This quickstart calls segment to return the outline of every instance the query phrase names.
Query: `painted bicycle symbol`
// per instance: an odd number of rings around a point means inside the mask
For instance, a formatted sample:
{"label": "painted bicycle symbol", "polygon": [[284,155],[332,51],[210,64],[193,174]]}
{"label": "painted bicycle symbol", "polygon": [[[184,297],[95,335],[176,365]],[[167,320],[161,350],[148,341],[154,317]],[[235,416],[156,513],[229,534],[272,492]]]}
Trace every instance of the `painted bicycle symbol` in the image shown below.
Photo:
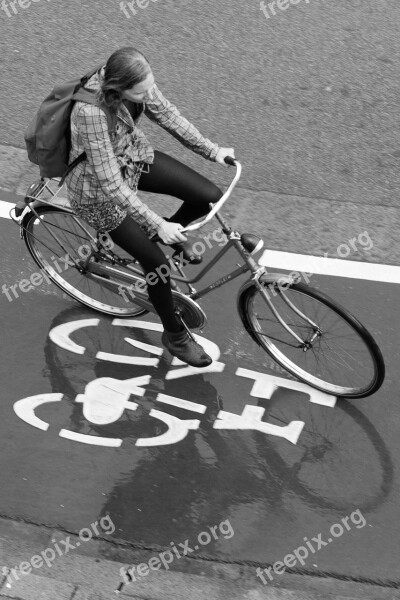
{"label": "painted bicycle symbol", "polygon": [[[109,377],[100,377],[88,382],[83,392],[76,395],[74,402],[82,407],[83,415],[88,422],[100,426],[115,423],[128,411],[137,411],[140,401],[146,394],[147,388],[152,378],[151,373],[140,376],[124,379]],[[198,418],[179,418],[160,409],[170,405],[196,415],[203,415],[208,407],[204,404],[158,392],[155,399],[157,408],[151,408],[149,416],[162,422],[166,427],[164,432],[157,436],[136,439],[136,447],[150,447],[175,444],[186,438],[190,432],[199,428],[202,421]],[[265,408],[246,403],[240,415],[220,409],[213,424],[215,430],[250,430],[285,439],[296,445],[305,424],[303,420],[294,420],[281,426],[263,421]],[[329,407],[335,406],[335,398],[299,382],[260,372],[238,367],[234,375],[254,380],[250,396],[269,400],[279,387],[308,394],[311,402]],[[135,348],[149,356],[138,356],[97,351],[96,360],[152,368],[157,367],[164,350],[156,345],[146,343],[126,336],[124,340],[130,349]],[[222,373],[226,364],[219,361],[221,354],[219,347],[213,342],[197,334],[196,337],[213,359],[213,363],[205,368],[189,367],[175,357],[164,379],[171,380],[206,373]],[[14,410],[18,417],[30,425],[44,431],[48,430],[50,424],[36,416],[35,410],[44,405],[62,402],[64,393],[45,393],[24,398],[14,403]],[[80,319],[58,325],[50,330],[49,337],[54,344],[73,354],[83,355],[87,349],[71,339],[71,335],[84,328],[97,327],[101,319]],[[108,447],[121,447],[123,439],[89,435],[61,428],[58,436],[75,442]],[[126,327],[159,332],[163,331],[161,324],[133,319],[113,319],[112,327]]]}

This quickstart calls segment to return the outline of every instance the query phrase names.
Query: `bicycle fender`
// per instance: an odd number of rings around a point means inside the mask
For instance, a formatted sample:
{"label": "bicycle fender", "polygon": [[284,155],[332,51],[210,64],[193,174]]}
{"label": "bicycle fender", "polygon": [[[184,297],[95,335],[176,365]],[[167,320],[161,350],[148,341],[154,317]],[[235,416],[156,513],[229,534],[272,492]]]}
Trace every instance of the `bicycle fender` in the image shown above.
{"label": "bicycle fender", "polygon": [[[246,300],[251,289],[256,287],[255,278],[253,277],[244,282],[238,291],[237,302],[237,309],[241,320],[245,329],[252,339],[259,345],[259,342],[256,336],[252,333],[250,324],[248,321],[246,311]],[[287,274],[277,273],[262,273],[258,278],[259,281],[267,286],[272,290],[296,283],[296,279]]]}
{"label": "bicycle fender", "polygon": [[[287,274],[279,273],[262,273],[257,279],[268,286],[275,286],[279,287],[279,284],[282,288],[285,285],[290,285],[294,283],[298,283],[296,279]],[[238,299],[242,293],[249,288],[255,285],[255,278],[253,277],[244,282],[240,288],[238,292]]]}
{"label": "bicycle fender", "polygon": [[[24,215],[19,223],[22,238],[22,231],[26,229],[28,220],[32,217],[33,212],[31,206],[35,211],[40,208],[45,206],[49,206],[50,203],[46,202],[43,202],[39,200],[35,200],[29,204],[31,205],[26,204],[25,208],[28,207],[29,209]],[[53,208],[58,209],[63,212],[73,212],[72,209],[66,208],[68,207],[63,208],[62,206],[52,205]]]}
{"label": "bicycle fender", "polygon": [[[24,208],[29,208],[29,209],[25,214],[22,219],[20,223],[21,228],[25,228],[26,226],[26,221],[30,219],[32,215],[31,216],[32,211],[30,206],[26,203]],[[37,200],[33,200],[35,201],[31,202],[31,206],[35,209],[39,208],[41,206],[45,206],[45,204]],[[24,211],[21,211],[21,215],[22,213]]]}

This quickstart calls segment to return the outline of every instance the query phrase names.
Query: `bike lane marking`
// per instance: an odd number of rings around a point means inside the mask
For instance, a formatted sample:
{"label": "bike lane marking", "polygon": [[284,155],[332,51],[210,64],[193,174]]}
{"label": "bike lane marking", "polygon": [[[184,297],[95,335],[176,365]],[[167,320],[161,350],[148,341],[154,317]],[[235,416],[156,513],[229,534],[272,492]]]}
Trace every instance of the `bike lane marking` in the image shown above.
{"label": "bike lane marking", "polygon": [[[99,378],[87,383],[84,393],[76,395],[75,402],[82,404],[83,416],[91,423],[98,425],[105,425],[113,423],[120,419],[126,409],[135,411],[138,407],[137,403],[129,400],[131,395],[142,397],[146,394],[143,387],[149,384],[151,375],[145,375],[126,380],[121,380],[111,377]],[[213,425],[214,429],[223,430],[255,430],[266,434],[284,438],[296,445],[305,423],[301,421],[292,421],[284,427],[261,421],[266,409],[246,404],[240,415],[221,410],[217,415]],[[234,375],[254,380],[249,396],[270,399],[277,388],[285,388],[302,392],[308,394],[310,401],[331,408],[336,405],[336,398],[312,388],[300,382],[293,381],[247,369],[237,368]],[[175,444],[185,438],[191,430],[198,429],[201,423],[196,419],[181,419],[153,408],[148,415],[164,422],[168,428],[163,434],[149,438],[139,438],[136,442],[136,446],[143,447]],[[99,326],[100,319],[82,319],[58,325],[49,332],[49,338],[60,347],[73,353],[84,354],[85,348],[74,343],[69,336],[80,329]],[[46,431],[49,425],[36,416],[35,409],[44,404],[62,400],[63,394],[42,394],[17,401],[13,406],[18,417],[30,425]],[[97,437],[62,429],[58,436],[73,441],[102,446],[121,447],[122,439]],[[207,410],[205,405],[161,393],[158,393],[155,401],[202,414]],[[161,325],[153,322],[128,320],[114,319],[113,326],[129,326],[133,323],[136,328],[154,330],[160,329]],[[215,358],[220,358],[220,351],[217,345],[206,338],[196,335],[197,340],[210,349]],[[188,376],[184,369],[174,370],[183,377]],[[209,372],[209,366],[202,369],[192,369],[197,372]],[[224,370],[225,363],[217,363],[223,368],[217,368],[216,373]],[[97,352],[97,358],[102,358],[101,352]],[[178,366],[182,361],[176,361],[174,366]],[[111,358],[112,354],[107,354],[107,361]]]}
{"label": "bike lane marking", "polygon": [[309,276],[315,274],[331,276],[343,277],[388,283],[400,283],[400,266],[382,264],[324,257],[271,250],[266,249],[263,253],[258,262],[262,266],[266,267],[279,268],[291,271],[298,271]]}
{"label": "bike lane marking", "polygon": [[13,206],[15,206],[15,203],[2,200],[0,200],[0,218],[4,218],[11,219],[9,213]]}

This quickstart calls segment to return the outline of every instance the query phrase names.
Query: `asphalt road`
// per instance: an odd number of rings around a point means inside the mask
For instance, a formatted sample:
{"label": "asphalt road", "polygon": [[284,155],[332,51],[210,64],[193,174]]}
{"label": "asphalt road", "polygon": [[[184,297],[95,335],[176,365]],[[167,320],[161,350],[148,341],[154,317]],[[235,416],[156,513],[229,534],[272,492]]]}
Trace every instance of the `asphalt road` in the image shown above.
{"label": "asphalt road", "polygon": [[[11,302],[1,293],[0,302],[3,330],[0,367],[2,391],[0,410],[2,484],[0,515],[77,530],[109,511],[117,526],[115,537],[139,545],[156,547],[195,538],[209,527],[228,519],[236,533],[220,537],[201,547],[198,554],[228,561],[273,563],[319,534],[327,540],[331,526],[358,510],[365,517],[306,560],[300,571],[398,584],[398,351],[397,285],[315,276],[313,282],[354,312],[373,331],[388,364],[385,384],[374,397],[357,402],[340,402],[334,407],[313,404],[307,394],[280,388],[270,400],[251,396],[251,379],[237,373],[238,368],[285,378],[241,332],[236,312],[233,283],[203,304],[212,316],[205,336],[220,348],[222,372],[168,379],[170,365],[163,357],[151,373],[151,382],[136,409],[105,425],[88,420],[76,398],[91,381],[104,377],[123,379],[149,374],[149,368],[96,359],[97,352],[128,353],[121,328],[65,298],[54,288],[42,286]],[[122,45],[136,45],[150,58],[160,88],[203,133],[220,144],[234,146],[245,167],[239,194],[252,196],[251,210],[240,207],[241,220],[262,230],[271,229],[291,250],[309,253],[336,237],[332,248],[367,228],[374,235],[374,214],[380,237],[374,237],[374,253],[381,263],[394,252],[399,184],[399,5],[397,0],[302,1],[266,18],[257,0],[245,4],[219,0],[154,0],[128,17],[117,0],[83,3],[76,0],[39,0],[24,7],[6,2],[0,10],[0,144],[23,148],[23,132],[34,111],[55,82],[83,73]],[[216,430],[213,425],[220,409],[239,415],[246,404],[265,408],[265,417],[276,423],[300,420],[306,424],[297,444],[261,432]],[[199,426],[180,442],[162,447],[137,447],[137,439],[162,434],[166,427],[148,413],[160,408],[159,393],[207,406],[204,414],[164,404],[161,410],[177,418],[201,420]],[[12,285],[36,270],[10,220],[0,219],[3,284]],[[156,147],[167,151],[224,185],[232,174],[187,152],[163,132],[146,123],[146,132]],[[75,332],[74,339],[87,349],[83,355],[61,347],[49,336],[55,327],[84,319],[98,319],[97,323]],[[49,429],[30,425],[15,412],[14,403],[35,394],[58,394],[58,401],[38,406],[35,414]],[[83,436],[121,440],[120,445],[107,447],[82,442]],[[272,224],[260,208],[267,192],[269,206],[277,205]],[[305,237],[301,218],[324,225]],[[126,331],[131,338],[149,342],[151,334],[132,328]],[[381,227],[380,206],[386,225]]]}
{"label": "asphalt road", "polygon": [[[2,84],[0,88],[0,143],[23,147],[23,132],[32,115],[55,81],[74,77],[106,59],[113,50],[124,45],[136,45],[149,57],[161,90],[210,138],[226,146],[234,146],[246,167],[242,187],[285,194],[389,206],[397,205],[400,151],[398,142],[400,125],[398,64],[400,56],[398,29],[400,6],[396,0],[324,0],[302,0],[266,19],[257,0],[244,3],[227,0],[153,0],[134,14],[123,13],[117,0],[83,3],[79,0],[37,0],[23,9],[17,5],[15,14],[7,1],[0,12],[0,59]],[[165,135],[148,129],[157,147],[170,151],[210,175],[210,166],[191,156]]]}
{"label": "asphalt road", "polygon": [[[0,367],[2,393],[0,425],[2,485],[0,514],[75,532],[109,513],[116,527],[114,537],[138,546],[160,548],[189,539],[196,555],[231,562],[273,564],[309,541],[314,550],[294,571],[385,583],[398,580],[398,467],[397,402],[398,328],[393,319],[397,311],[397,285],[313,275],[313,283],[354,312],[374,334],[387,362],[387,378],[379,393],[361,401],[338,401],[335,406],[323,406],[310,388],[286,389],[292,383],[254,344],[243,331],[234,305],[237,285],[232,282],[201,303],[211,319],[203,335],[215,345],[219,364],[218,372],[192,375],[173,365],[165,355],[154,365],[128,364],[126,357],[150,356],[127,344],[126,338],[159,346],[159,334],[146,329],[158,320],[145,315],[142,327],[120,323],[80,306],[46,283],[10,301],[4,292],[0,299],[3,328]],[[305,423],[296,445],[284,438],[253,430],[224,430],[213,427],[220,410],[239,416],[246,405],[265,409],[264,421],[280,426],[296,420]],[[4,282],[8,287],[32,274],[37,268],[26,252],[15,225],[9,219],[0,219]],[[155,410],[179,419],[197,419],[201,422],[181,440],[178,435],[163,446],[158,439],[168,428]],[[125,396],[138,407],[119,411],[118,386],[121,380],[151,376],[140,392]],[[260,374],[279,378],[279,386],[270,399],[252,393],[253,381]],[[196,544],[200,533],[220,525],[219,536]],[[82,394],[105,399],[103,405],[82,405]],[[215,275],[236,261],[228,257]],[[317,535],[327,544],[317,551]],[[37,406],[25,399],[40,395]],[[195,404],[176,406],[176,398]],[[340,525],[347,516],[348,530]],[[155,446],[145,446],[151,437]],[[66,327],[72,327],[68,339]]]}

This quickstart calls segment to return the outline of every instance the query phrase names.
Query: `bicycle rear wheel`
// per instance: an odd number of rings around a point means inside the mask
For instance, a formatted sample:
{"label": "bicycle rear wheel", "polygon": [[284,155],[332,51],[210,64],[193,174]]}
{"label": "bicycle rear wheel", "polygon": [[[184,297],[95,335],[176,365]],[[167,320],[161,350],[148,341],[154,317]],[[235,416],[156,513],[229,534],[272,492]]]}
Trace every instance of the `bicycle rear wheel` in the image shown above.
{"label": "bicycle rear wheel", "polygon": [[[369,396],[378,390],[384,379],[385,370],[383,358],[378,346],[370,334],[360,322],[346,310],[322,293],[301,283],[294,283],[284,290],[278,286],[270,287],[269,283],[260,281],[263,287],[262,292],[254,282],[246,286],[238,297],[238,309],[244,326],[253,339],[286,370],[300,380],[315,388],[338,397],[359,398]],[[300,341],[290,334],[276,316],[299,337]],[[276,314],[271,309],[264,295],[267,294]]]}
{"label": "bicycle rear wheel", "polygon": [[[129,292],[122,294],[120,289],[107,285],[107,275],[101,275],[95,278],[80,271],[74,264],[74,260],[82,263],[91,251],[93,243],[96,239],[97,232],[78,217],[72,212],[55,207],[45,206],[40,206],[35,209],[38,217],[32,212],[25,215],[23,223],[23,237],[29,251],[36,263],[59,288],[82,304],[90,307],[105,314],[134,317],[145,314],[146,310],[134,303]],[[133,262],[133,258],[116,245],[112,246],[112,251],[106,251],[97,243],[98,250],[91,260],[100,265],[115,265],[119,271],[133,275],[132,271],[126,265]]]}

